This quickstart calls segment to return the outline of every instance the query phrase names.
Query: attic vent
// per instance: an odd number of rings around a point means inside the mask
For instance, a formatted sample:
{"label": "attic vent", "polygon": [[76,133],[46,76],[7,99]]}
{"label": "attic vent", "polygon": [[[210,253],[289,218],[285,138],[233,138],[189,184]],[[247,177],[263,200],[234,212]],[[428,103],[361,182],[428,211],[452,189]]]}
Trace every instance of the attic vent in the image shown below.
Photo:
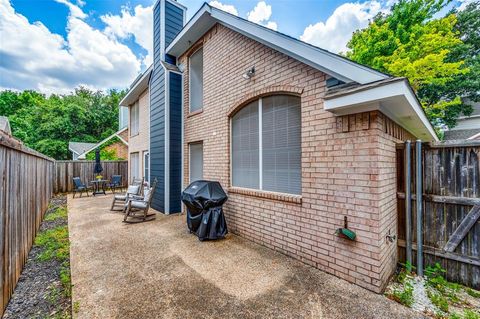
{"label": "attic vent", "polygon": [[346,83],[333,77],[329,77],[326,81],[326,84],[327,88],[333,87],[339,85],[344,84]]}

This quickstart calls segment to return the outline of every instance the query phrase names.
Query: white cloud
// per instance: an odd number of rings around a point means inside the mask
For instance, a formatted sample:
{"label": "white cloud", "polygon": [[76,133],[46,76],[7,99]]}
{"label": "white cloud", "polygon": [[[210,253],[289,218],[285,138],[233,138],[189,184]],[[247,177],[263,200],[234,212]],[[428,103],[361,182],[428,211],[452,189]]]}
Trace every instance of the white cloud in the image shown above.
{"label": "white cloud", "polygon": [[15,12],[9,0],[0,0],[0,28],[2,35],[0,49],[0,87],[14,89],[35,89],[47,93],[67,93],[77,86],[82,85],[97,89],[106,89],[114,87],[123,88],[127,87],[140,71],[140,63],[130,49],[116,40],[108,37],[105,33],[94,29],[85,22],[82,17],[86,16],[80,8],[65,0],[58,1],[68,6],[70,10],[67,25],[67,35],[66,39],[59,35],[50,32],[46,26],[39,22],[30,23],[26,17]]}
{"label": "white cloud", "polygon": [[336,8],[332,15],[324,22],[320,22],[306,27],[303,33],[300,37],[301,40],[312,44],[336,53],[341,52],[345,52],[347,49],[346,45],[355,30],[366,27],[370,19],[380,12],[387,12],[389,5],[375,0],[358,3],[346,3]]}
{"label": "white cloud", "polygon": [[[53,0],[59,3],[64,4],[69,8],[71,16],[76,18],[85,19],[87,16],[82,10],[79,6],[75,5],[70,2],[66,0]],[[83,5],[85,3],[81,1],[80,3],[79,1],[79,5]]]}
{"label": "white cloud", "polygon": [[277,23],[272,21],[268,21],[266,25],[265,25],[266,27],[276,31],[278,26],[277,27]]}
{"label": "white cloud", "polygon": [[224,4],[216,0],[208,2],[210,5],[217,8],[232,14],[238,16],[238,11],[234,5],[232,5]]}
{"label": "white cloud", "polygon": [[277,23],[269,20],[272,14],[272,6],[267,4],[265,1],[259,1],[253,10],[247,13],[247,19],[255,23],[263,25],[274,30],[277,30]]}
{"label": "white cloud", "polygon": [[122,40],[133,36],[136,43],[146,50],[149,53],[144,57],[143,62],[147,68],[153,61],[153,6],[144,7],[138,4],[134,9],[132,15],[131,10],[127,7],[122,8],[120,15],[113,15],[109,14],[101,16],[101,20],[106,24],[105,33],[111,37],[115,37]]}

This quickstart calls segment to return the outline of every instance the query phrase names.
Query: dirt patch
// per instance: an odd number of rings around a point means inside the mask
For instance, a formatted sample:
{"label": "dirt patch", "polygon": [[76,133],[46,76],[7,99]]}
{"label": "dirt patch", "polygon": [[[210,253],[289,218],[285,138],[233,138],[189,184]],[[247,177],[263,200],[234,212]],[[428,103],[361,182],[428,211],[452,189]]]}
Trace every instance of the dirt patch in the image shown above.
{"label": "dirt patch", "polygon": [[57,256],[50,258],[45,253],[49,250],[37,240],[41,237],[46,238],[45,234],[49,234],[56,230],[60,230],[67,229],[66,204],[66,195],[60,195],[55,197],[50,201],[49,208],[46,213],[38,233],[35,244],[29,253],[28,258],[17,285],[4,314],[4,319],[16,318],[20,319],[29,318],[69,318],[71,315],[71,298],[69,278],[69,263],[63,258],[57,258]]}

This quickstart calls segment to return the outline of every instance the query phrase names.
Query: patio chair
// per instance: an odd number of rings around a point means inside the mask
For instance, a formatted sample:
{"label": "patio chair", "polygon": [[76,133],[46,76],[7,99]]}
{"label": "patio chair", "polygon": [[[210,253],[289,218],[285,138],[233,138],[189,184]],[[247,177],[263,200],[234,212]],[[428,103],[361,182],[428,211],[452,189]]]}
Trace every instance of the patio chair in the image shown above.
{"label": "patio chair", "polygon": [[114,192],[115,194],[115,189],[121,189],[122,187],[122,176],[120,175],[112,175],[112,177],[111,182],[106,185],[108,187],[109,187],[113,194]]}
{"label": "patio chair", "polygon": [[88,198],[89,194],[88,193],[88,187],[83,183],[81,181],[80,177],[73,177],[73,182],[74,190],[73,188],[74,195],[73,193],[73,198],[75,198],[76,193],[80,192],[80,199],[82,196],[83,192],[86,192]]}
{"label": "patio chair", "polygon": [[144,194],[143,198],[135,197],[128,199],[125,205],[124,214],[124,222],[129,223],[135,223],[149,221],[155,219],[155,213],[149,214],[148,213],[153,197],[156,188],[157,182],[156,178],[152,184],[152,187],[148,187],[144,189]]}
{"label": "patio chair", "polygon": [[128,198],[130,198],[133,196],[140,196],[141,193],[142,195],[143,189],[143,178],[141,179],[134,179],[132,185],[128,186],[126,193],[122,194],[115,194],[112,202],[111,209],[112,211],[116,210],[119,211],[123,211],[126,203],[127,203]]}

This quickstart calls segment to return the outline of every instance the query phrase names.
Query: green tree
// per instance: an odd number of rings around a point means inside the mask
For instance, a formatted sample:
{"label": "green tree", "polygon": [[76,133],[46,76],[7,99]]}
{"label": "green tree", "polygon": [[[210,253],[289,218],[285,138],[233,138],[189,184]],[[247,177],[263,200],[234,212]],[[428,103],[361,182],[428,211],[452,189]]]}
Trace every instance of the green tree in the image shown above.
{"label": "green tree", "polygon": [[[429,119],[436,126],[448,125],[453,126],[458,116],[463,112],[468,112],[468,108],[462,103],[461,96],[457,93],[437,95],[432,93],[433,88],[445,88],[457,78],[466,76],[471,71],[465,62],[465,57],[452,55],[464,44],[461,38],[461,33],[458,29],[457,14],[451,13],[442,18],[434,19],[434,16],[450,2],[442,0],[401,0],[392,7],[391,13],[377,15],[367,28],[355,32],[347,45],[350,50],[346,54],[350,59],[395,76],[403,76],[408,78],[411,85],[417,93]],[[431,87],[430,92],[425,89]]]}
{"label": "green tree", "polygon": [[13,92],[8,90],[0,92],[0,114],[8,117],[11,123],[13,135],[21,140],[28,146],[56,159],[68,159],[72,156],[68,150],[68,141],[89,142],[97,142],[114,133],[118,128],[118,108],[119,102],[126,92],[113,90],[107,92],[93,91],[80,87],[72,93],[67,95],[57,95],[53,94],[48,97],[34,91]]}

